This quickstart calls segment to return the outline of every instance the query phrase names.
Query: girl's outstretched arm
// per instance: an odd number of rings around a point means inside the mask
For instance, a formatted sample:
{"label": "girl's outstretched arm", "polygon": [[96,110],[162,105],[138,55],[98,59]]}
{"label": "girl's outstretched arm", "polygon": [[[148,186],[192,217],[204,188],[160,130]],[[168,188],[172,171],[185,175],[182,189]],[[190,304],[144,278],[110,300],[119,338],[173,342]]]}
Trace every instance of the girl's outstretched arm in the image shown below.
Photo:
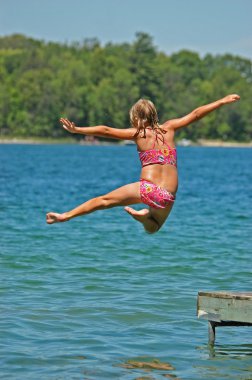
{"label": "girl's outstretched arm", "polygon": [[103,125],[86,127],[79,127],[77,126],[72,122],[67,119],[61,117],[60,121],[62,125],[63,128],[71,133],[75,133],[79,134],[90,135],[100,137],[111,138],[125,140],[134,140],[137,131],[135,128],[119,129],[113,128],[106,126]]}
{"label": "girl's outstretched arm", "polygon": [[236,94],[230,94],[232,95],[227,95],[227,96],[214,102],[202,106],[197,108],[190,113],[183,117],[175,119],[169,120],[165,123],[165,125],[175,130],[188,125],[204,117],[211,112],[219,108],[224,105],[238,101],[240,98],[240,96]]}

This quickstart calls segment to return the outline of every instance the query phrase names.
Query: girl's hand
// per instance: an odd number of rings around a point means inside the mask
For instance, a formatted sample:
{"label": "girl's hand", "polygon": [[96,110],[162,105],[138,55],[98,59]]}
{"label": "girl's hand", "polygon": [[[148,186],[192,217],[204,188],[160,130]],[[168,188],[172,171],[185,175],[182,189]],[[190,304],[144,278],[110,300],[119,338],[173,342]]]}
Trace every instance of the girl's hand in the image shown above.
{"label": "girl's hand", "polygon": [[72,133],[77,133],[77,126],[72,122],[67,119],[62,118],[60,119],[60,123],[61,123],[63,128],[69,132]]}
{"label": "girl's hand", "polygon": [[224,104],[227,104],[238,101],[240,98],[240,96],[236,94],[230,94],[232,95],[227,95],[227,96],[223,98]]}

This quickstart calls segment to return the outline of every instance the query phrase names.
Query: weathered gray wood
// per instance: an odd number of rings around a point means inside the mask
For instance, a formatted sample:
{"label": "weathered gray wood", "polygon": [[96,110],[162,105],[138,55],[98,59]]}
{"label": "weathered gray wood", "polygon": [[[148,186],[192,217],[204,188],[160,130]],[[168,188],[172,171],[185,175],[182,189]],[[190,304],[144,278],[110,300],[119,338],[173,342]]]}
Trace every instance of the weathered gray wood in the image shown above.
{"label": "weathered gray wood", "polygon": [[252,323],[252,293],[216,292],[198,292],[198,305],[197,307],[198,317],[217,322],[226,321],[243,322],[248,323]]}
{"label": "weathered gray wood", "polygon": [[210,346],[214,344],[216,335],[216,327],[225,326],[252,326],[252,292],[245,292],[241,293],[231,292],[198,292],[197,309],[198,318],[203,318],[208,320],[209,342]]}

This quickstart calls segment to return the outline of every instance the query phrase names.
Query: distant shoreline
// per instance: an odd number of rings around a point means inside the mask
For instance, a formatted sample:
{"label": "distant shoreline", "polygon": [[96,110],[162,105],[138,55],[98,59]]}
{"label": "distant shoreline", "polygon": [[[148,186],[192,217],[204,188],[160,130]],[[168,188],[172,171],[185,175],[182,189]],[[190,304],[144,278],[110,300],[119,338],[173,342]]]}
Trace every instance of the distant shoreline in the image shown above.
{"label": "distant shoreline", "polygon": [[5,145],[12,144],[28,144],[32,145],[47,144],[74,144],[79,143],[74,140],[75,139],[67,138],[62,139],[44,138],[16,138],[12,137],[14,138],[0,138],[0,144],[7,144]]}
{"label": "distant shoreline", "polygon": [[252,141],[250,142],[237,142],[229,141],[211,140],[206,140],[200,139],[202,140],[198,140],[196,143],[192,143],[191,146],[194,145],[198,146],[211,147],[241,147],[252,148]]}
{"label": "distant shoreline", "polygon": [[[115,145],[124,146],[129,144],[120,143],[116,142],[116,143],[111,142],[97,141],[95,143],[87,142],[84,140],[77,141],[77,140],[69,138],[56,139],[50,138],[27,138],[29,139],[21,138],[0,138],[0,144],[2,145],[6,144],[7,145],[15,144],[26,145],[24,144],[35,145],[45,144],[52,145],[61,145],[66,144],[77,145],[96,146],[111,145]],[[196,142],[188,140],[184,141],[184,140],[177,141],[176,145],[181,146],[192,146],[213,147],[241,147],[252,148],[252,142],[235,142],[231,141],[211,140],[201,139]]]}

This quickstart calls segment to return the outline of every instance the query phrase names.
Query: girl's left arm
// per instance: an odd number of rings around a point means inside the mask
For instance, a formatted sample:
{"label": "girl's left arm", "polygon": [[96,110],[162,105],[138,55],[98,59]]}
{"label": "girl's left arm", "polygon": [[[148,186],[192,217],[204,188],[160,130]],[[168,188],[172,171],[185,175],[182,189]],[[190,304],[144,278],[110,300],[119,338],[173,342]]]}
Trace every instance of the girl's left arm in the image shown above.
{"label": "girl's left arm", "polygon": [[77,126],[72,122],[67,119],[61,118],[60,121],[62,125],[63,128],[71,133],[74,133],[94,136],[108,138],[126,140],[134,140],[135,138],[136,132],[136,128],[118,129],[109,127],[104,125],[85,127],[79,127]]}
{"label": "girl's left arm", "polygon": [[175,119],[169,120],[165,123],[163,124],[170,128],[175,130],[189,125],[190,124],[204,117],[215,110],[227,104],[235,102],[239,100],[240,96],[236,94],[232,94],[224,97],[216,101],[199,107],[183,117]]}

